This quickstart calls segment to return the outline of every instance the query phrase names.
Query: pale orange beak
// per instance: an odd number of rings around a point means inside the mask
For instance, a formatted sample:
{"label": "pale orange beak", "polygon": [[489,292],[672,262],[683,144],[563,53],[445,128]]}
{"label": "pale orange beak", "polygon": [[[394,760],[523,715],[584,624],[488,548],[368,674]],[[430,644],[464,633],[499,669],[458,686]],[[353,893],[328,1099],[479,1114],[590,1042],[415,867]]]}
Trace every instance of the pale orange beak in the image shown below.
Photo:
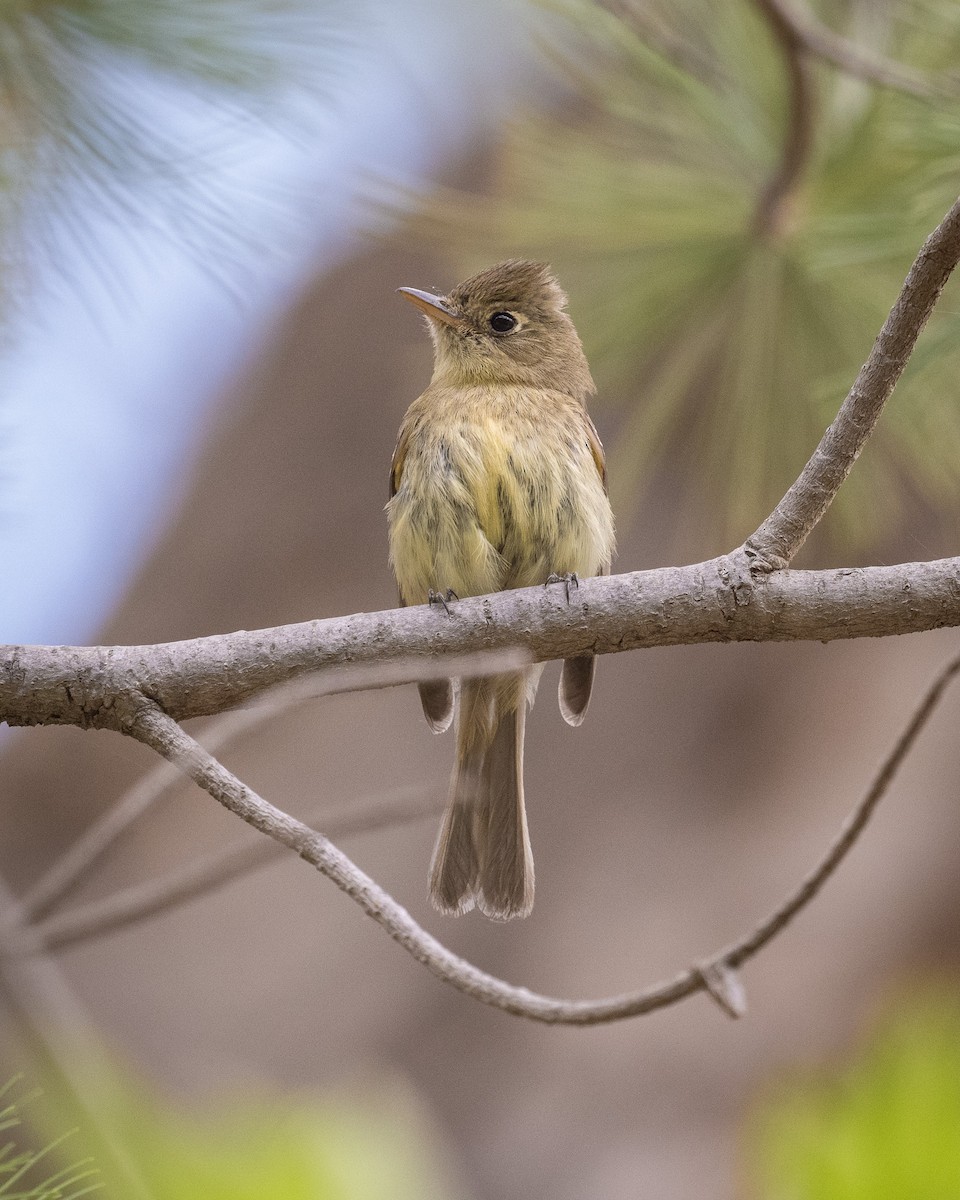
{"label": "pale orange beak", "polygon": [[402,287],[397,291],[423,312],[432,320],[447,324],[453,327],[459,327],[462,323],[462,317],[452,308],[447,300],[428,292],[414,288]]}

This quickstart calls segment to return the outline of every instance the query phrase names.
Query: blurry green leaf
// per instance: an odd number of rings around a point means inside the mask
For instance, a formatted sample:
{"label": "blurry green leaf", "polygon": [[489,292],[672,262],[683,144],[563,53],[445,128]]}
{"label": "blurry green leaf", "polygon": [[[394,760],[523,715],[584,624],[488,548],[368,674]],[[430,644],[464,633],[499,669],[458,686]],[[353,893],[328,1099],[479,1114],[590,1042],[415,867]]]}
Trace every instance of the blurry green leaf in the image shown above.
{"label": "blurry green leaf", "polygon": [[[68,1113],[79,1121],[81,1138],[95,1158],[103,1179],[104,1195],[117,1200],[456,1200],[457,1193],[439,1159],[430,1123],[414,1090],[399,1079],[384,1079],[323,1096],[312,1093],[281,1095],[253,1085],[201,1105],[163,1100],[143,1082],[115,1070],[101,1053],[91,1057],[87,1046],[87,1065],[71,1086],[57,1086],[55,1067],[45,1085],[40,1123],[45,1129],[60,1126]],[[0,1200],[8,1199],[0,1185]]]}
{"label": "blurry green leaf", "polygon": [[[577,34],[569,70],[586,100],[586,114],[556,113],[519,120],[509,132],[493,197],[441,192],[425,203],[412,228],[424,241],[452,249],[466,274],[494,258],[512,255],[551,260],[571,296],[571,309],[600,385],[599,405],[620,406],[619,434],[610,447],[610,484],[621,525],[637,510],[660,464],[669,463],[678,497],[676,523],[700,529],[703,553],[719,551],[749,535],[793,481],[850,387],[923,241],[956,198],[960,176],[960,101],[930,102],[856,82],[825,66],[814,65],[816,145],[785,226],[766,238],[753,228],[759,198],[780,161],[788,91],[782,53],[751,0],[650,2],[616,16],[590,0],[555,0]],[[918,496],[952,525],[960,503],[960,306],[955,285],[949,287],[877,432],[832,509],[825,528],[836,540],[861,550],[898,530],[909,496]],[[891,7],[883,52],[933,73],[960,60],[960,6],[940,0],[906,0]],[[859,8],[837,4],[830,11],[839,27]]]}
{"label": "blurry green leaf", "polygon": [[783,1085],[759,1104],[748,1133],[749,1156],[757,1195],[769,1200],[951,1200],[960,1197],[960,1002],[954,992],[909,1000],[876,1031],[868,1047],[845,1069]]}
{"label": "blurry green leaf", "polygon": [[308,1096],[286,1099],[255,1094],[200,1114],[174,1110],[133,1089],[125,1091],[120,1126],[126,1153],[134,1159],[149,1193],[158,1200],[359,1200],[425,1200],[443,1195],[424,1147],[425,1133],[412,1096],[386,1090],[356,1100],[345,1098],[324,1101]]}

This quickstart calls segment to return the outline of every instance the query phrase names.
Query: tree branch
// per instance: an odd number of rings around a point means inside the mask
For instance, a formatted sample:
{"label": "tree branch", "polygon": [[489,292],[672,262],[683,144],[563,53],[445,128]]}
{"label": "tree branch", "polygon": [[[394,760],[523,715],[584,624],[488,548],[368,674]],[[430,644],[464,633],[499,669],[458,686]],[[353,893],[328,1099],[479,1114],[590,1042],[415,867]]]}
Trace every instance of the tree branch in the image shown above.
{"label": "tree branch", "polygon": [[612,576],[583,582],[569,603],[560,588],[524,589],[458,602],[449,617],[422,606],[148,647],[0,647],[0,719],[14,725],[62,723],[127,731],[145,695],[178,720],[216,713],[240,704],[266,688],[319,669],[373,670],[365,686],[353,673],[331,687],[331,691],[383,686],[426,677],[443,655],[522,647],[537,661],[638,648],[714,641],[831,639],[913,632],[960,623],[959,560],[822,572],[783,571],[830,504],[873,429],[960,254],[960,198],[926,240],[868,357],[838,414],[798,478],[768,518],[735,554],[692,566]]}
{"label": "tree branch", "polygon": [[[384,687],[435,675],[444,656],[500,652],[518,648],[536,661],[653,647],[710,642],[828,640],[907,633],[960,625],[960,557],[917,564],[810,572],[784,571],[746,584],[733,558],[722,558],[691,566],[663,568],[582,581],[566,601],[563,587],[527,588],[452,603],[449,616],[426,605],[150,646],[132,647],[5,647],[0,650],[0,718],[13,725],[61,724],[129,731],[141,696],[147,696],[178,721],[238,706],[265,688],[320,669],[339,672],[328,684],[329,693]],[[455,660],[442,662],[442,671],[456,676],[463,667]]]}
{"label": "tree branch", "polygon": [[774,937],[813,899],[853,847],[923,728],[942,698],[944,692],[960,670],[960,656],[948,664],[936,678],[882,765],[869,790],[848,819],[838,837],[820,863],[806,878],[789,899],[760,924],[750,936],[721,952],[720,960],[734,969],[751,957]]}
{"label": "tree branch", "polygon": [[128,732],[177,766],[227,809],[300,856],[337,885],[409,953],[443,981],[478,1000],[513,1014],[550,1024],[593,1025],[645,1014],[705,989],[729,1015],[739,1015],[745,1006],[736,970],[773,939],[813,899],[852,848],[950,682],[960,670],[958,657],[937,677],[865,795],[820,863],[776,910],[755,929],[703,963],[687,969],[670,980],[638,992],[591,1001],[573,1001],[544,996],[502,981],[451,952],[415,922],[410,914],[325,837],[267,802],[230,772],[153,703],[143,700]]}
{"label": "tree branch", "polygon": [[[85,830],[60,858],[50,866],[20,899],[19,923],[36,922],[74,889],[92,867],[117,841],[172,785],[183,780],[183,773],[167,762],[160,762],[133,785],[106,813]],[[349,673],[324,677],[315,674],[274,687],[258,696],[241,709],[229,712],[204,728],[199,738],[211,753],[243,734],[309,700],[320,699],[349,683]],[[489,656],[471,662],[478,674],[497,669],[497,662]],[[499,658],[502,666],[523,665],[527,657],[514,652]],[[414,671],[423,673],[423,664],[417,664]],[[471,666],[465,661],[460,667]]]}
{"label": "tree branch", "polygon": [[118,730],[131,734],[177,765],[229,810],[304,858],[346,892],[398,942],[439,977],[487,1004],[547,1023],[592,1024],[645,1013],[704,988],[732,1016],[742,1011],[743,1000],[735,969],[767,943],[811,900],[850,849],[960,662],[953,662],[939,678],[835,846],[795,893],[752,933],[705,962],[643,992],[591,1002],[561,1001],[504,983],[450,953],[324,836],[265,802],[201,747],[176,722],[237,706],[265,688],[323,669],[326,694],[478,671],[477,654],[492,672],[525,661],[619,652],[641,647],[744,640],[816,640],[897,634],[960,624],[960,558],[886,567],[811,572],[781,571],[827,508],[864,444],[960,254],[960,200],[921,250],[868,359],[831,427],[792,488],[748,542],[732,555],[691,566],[585,580],[569,598],[562,588],[531,588],[464,600],[442,615],[425,606],[145,647],[0,647],[0,718],[13,725],[65,724]]}
{"label": "tree branch", "polygon": [[914,348],[918,338],[960,256],[960,198],[925,242],[917,257],[863,367],[835,418],[798,478],[774,510],[744,545],[754,571],[769,571],[787,566],[828,508],[867,441]]}

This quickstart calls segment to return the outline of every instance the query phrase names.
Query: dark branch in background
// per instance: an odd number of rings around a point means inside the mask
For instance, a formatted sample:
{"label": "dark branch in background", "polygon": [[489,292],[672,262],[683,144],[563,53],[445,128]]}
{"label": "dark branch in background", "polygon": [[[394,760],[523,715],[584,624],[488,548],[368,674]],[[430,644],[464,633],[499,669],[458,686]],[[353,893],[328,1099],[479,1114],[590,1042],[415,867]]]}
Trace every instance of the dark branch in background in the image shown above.
{"label": "dark branch in background", "polygon": [[915,261],[869,355],[835,418],[798,478],[774,510],[744,545],[754,570],[771,571],[788,565],[828,508],[867,441],[912,352],[918,338],[960,256],[960,198],[925,242]]}
{"label": "dark branch in background", "polygon": [[106,851],[115,845],[126,829],[142,816],[163,793],[181,780],[182,775],[169,764],[162,762],[147,773],[98,820],[72,843],[61,858],[34,883],[19,901],[18,922],[36,921],[52,909],[64,896],[68,895]]}
{"label": "dark branch in background", "polygon": [[[207,894],[285,856],[283,845],[259,837],[254,841],[245,838],[178,869],[161,878],[119,890],[109,896],[26,926],[21,917],[12,933],[0,941],[1,953],[39,953],[63,948],[109,933],[164,913]],[[308,819],[309,826],[322,829],[327,837],[345,837],[396,826],[440,813],[443,803],[442,799],[429,800],[426,787],[409,787],[386,796],[372,798],[329,813],[322,813]],[[184,774],[171,764],[167,764],[179,780]]]}
{"label": "dark branch in background", "polygon": [[766,9],[783,27],[790,30],[792,36],[803,51],[830,63],[849,75],[880,86],[910,94],[923,99],[931,99],[941,95],[955,97],[959,91],[956,80],[932,81],[921,73],[889,60],[837,34],[809,12],[802,15],[795,11],[795,5],[778,0],[763,0]]}
{"label": "dark branch in background", "polygon": [[402,947],[443,981],[478,1000],[513,1014],[549,1024],[594,1025],[646,1014],[704,989],[732,1017],[744,1011],[743,991],[734,972],[775,937],[812,900],[852,848],[948,685],[960,669],[958,657],[937,677],[868,791],[819,865],[773,913],[755,929],[702,964],[687,969],[673,979],[638,992],[592,1001],[573,1001],[544,996],[500,980],[454,954],[416,923],[409,913],[322,835],[267,802],[234,776],[169,717],[146,701],[129,732],[182,770],[227,809],[303,858],[345,892]]}
{"label": "dark branch in background", "polygon": [[813,90],[803,45],[793,24],[784,18],[780,5],[773,0],[754,0],[755,5],[766,20],[783,53],[789,89],[789,105],[786,128],[779,166],[761,195],[754,218],[754,230],[760,237],[776,239],[790,227],[794,202],[810,158],[813,142]]}

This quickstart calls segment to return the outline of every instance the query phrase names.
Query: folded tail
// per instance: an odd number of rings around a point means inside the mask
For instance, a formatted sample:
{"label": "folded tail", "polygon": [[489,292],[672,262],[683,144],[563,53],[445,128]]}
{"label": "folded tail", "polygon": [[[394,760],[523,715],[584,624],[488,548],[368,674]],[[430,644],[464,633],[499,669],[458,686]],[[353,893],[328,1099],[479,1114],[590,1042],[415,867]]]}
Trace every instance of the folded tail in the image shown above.
{"label": "folded tail", "polygon": [[564,660],[562,665],[559,688],[559,708],[564,719],[570,726],[578,726],[583,722],[591,696],[595,672],[596,658],[592,655],[584,655]]}
{"label": "folded tail", "polygon": [[430,872],[430,894],[435,907],[452,916],[467,912],[476,904],[485,915],[499,921],[530,914],[534,901],[534,872],[525,811],[522,774],[527,681],[524,675],[513,674],[463,681],[457,731],[457,755],[451,783],[449,803],[440,830]]}

